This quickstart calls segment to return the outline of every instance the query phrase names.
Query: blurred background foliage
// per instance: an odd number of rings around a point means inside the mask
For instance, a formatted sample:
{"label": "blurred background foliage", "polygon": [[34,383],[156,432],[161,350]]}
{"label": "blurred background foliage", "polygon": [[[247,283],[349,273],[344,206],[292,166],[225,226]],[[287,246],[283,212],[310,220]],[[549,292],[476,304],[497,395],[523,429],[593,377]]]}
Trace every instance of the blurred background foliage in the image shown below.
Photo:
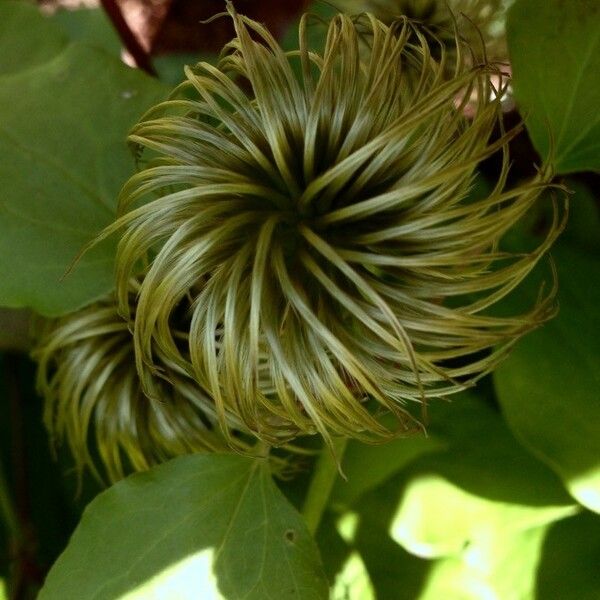
{"label": "blurred background foliage", "polygon": [[[527,130],[512,142],[512,178],[527,176],[540,156],[553,158],[560,178],[571,191],[569,226],[552,253],[560,279],[560,316],[521,341],[501,368],[472,391],[431,405],[428,436],[396,441],[380,447],[351,443],[342,466],[348,480],[336,482],[329,511],[316,536],[335,600],[595,599],[600,597],[600,377],[600,80],[600,6],[593,0],[516,0],[508,13],[507,34],[517,107],[527,120]],[[72,11],[74,2],[42,1],[45,17],[31,2],[0,0],[0,285],[0,303],[11,308],[30,307],[44,314],[58,314],[91,301],[110,287],[112,247],[101,247],[60,287],[55,282],[82,244],[110,219],[116,192],[134,166],[121,141],[136,117],[181,78],[182,65],[214,54],[230,34],[223,20],[205,26],[198,22],[221,9],[222,3],[175,0],[147,4],[137,0],[123,0],[122,7],[143,48],[152,56],[158,80],[122,66],[122,45],[104,11],[93,2]],[[34,390],[34,366],[27,356],[27,312],[9,310],[1,313],[0,409],[0,600],[10,598],[5,582],[10,578],[13,599],[34,597],[47,572],[65,546],[87,503],[101,491],[97,483],[86,477],[80,490],[68,455],[52,456],[42,421],[42,405]],[[288,44],[293,44],[287,30],[300,11],[308,8],[325,16],[334,10],[325,2],[240,2],[237,10],[265,22]],[[543,209],[511,236],[510,244],[532,246],[545,216]],[[293,504],[300,505],[308,480],[308,469],[280,487]],[[527,307],[536,289],[535,277],[511,301]],[[509,126],[521,118],[514,107],[504,115]],[[493,160],[481,167],[482,182],[495,167]],[[33,223],[35,237],[25,229]],[[344,10],[344,0],[332,3]]]}

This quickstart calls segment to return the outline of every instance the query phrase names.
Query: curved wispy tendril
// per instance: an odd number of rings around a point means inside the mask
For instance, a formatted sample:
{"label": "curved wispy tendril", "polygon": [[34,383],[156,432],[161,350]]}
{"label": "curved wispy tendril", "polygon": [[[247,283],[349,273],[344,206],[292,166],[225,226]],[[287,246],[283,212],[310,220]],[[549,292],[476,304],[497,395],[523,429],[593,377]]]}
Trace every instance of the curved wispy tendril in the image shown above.
{"label": "curved wispy tendril", "polygon": [[[301,434],[338,434],[372,441],[420,426],[410,407],[463,389],[494,368],[516,339],[554,314],[554,286],[523,315],[495,317],[488,310],[517,286],[549,248],[561,228],[558,210],[543,242],[529,254],[513,254],[499,250],[499,240],[536,202],[551,176],[547,168],[517,187],[507,187],[508,143],[517,129],[493,138],[492,133],[500,125],[501,101],[507,82],[498,68],[477,62],[458,42],[450,80],[445,47],[434,60],[426,34],[404,18],[387,25],[370,16],[337,15],[329,22],[324,48],[308,47],[309,15],[301,18],[298,51],[285,53],[264,27],[237,13],[227,4],[237,35],[225,48],[217,66],[202,62],[186,71],[186,79],[167,101],[150,110],[129,136],[148,162],[125,186],[119,200],[119,218],[103,235],[119,232],[116,279],[120,310],[129,315],[129,280],[145,260],[149,268],[141,280],[132,327],[137,365],[145,393],[159,399],[156,372],[159,363],[175,364],[208,391],[225,434],[231,413],[264,442],[278,445]],[[498,151],[502,157],[498,179],[487,195],[474,192],[478,164]],[[189,306],[184,352],[171,323],[183,306]],[[392,412],[398,419],[398,431],[388,431],[379,417]],[[472,120],[464,117],[463,108],[476,97]]]}
{"label": "curved wispy tendril", "polygon": [[[127,323],[117,312],[115,297],[112,293],[104,299],[67,316],[42,322],[39,342],[32,356],[38,361],[37,386],[45,401],[45,422],[52,436],[54,445],[66,441],[75,459],[76,470],[80,475],[86,466],[100,479],[104,478],[90,449],[90,437],[94,437],[100,461],[104,465],[106,477],[113,482],[131,470],[142,470],[173,457],[193,452],[223,451],[229,449],[215,424],[214,405],[196,384],[166,358],[158,357],[157,372],[161,373],[160,400],[151,400],[143,394],[135,366],[133,342]],[[131,299],[135,298],[135,286],[130,292]]]}

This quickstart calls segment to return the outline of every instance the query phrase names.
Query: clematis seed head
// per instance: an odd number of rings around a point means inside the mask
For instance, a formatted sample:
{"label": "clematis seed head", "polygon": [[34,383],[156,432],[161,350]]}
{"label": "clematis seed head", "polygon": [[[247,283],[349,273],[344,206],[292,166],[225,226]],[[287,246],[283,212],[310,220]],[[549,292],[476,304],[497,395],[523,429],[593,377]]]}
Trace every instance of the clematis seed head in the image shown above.
{"label": "clematis seed head", "polygon": [[[501,100],[508,82],[498,67],[477,61],[463,42],[449,79],[444,47],[435,59],[422,28],[402,17],[388,25],[369,14],[333,16],[322,48],[309,45],[310,15],[300,21],[298,50],[285,52],[263,26],[241,15],[227,4],[237,35],[224,49],[216,66],[203,62],[186,69],[186,79],[167,100],[148,112],[129,136],[143,162],[141,170],[125,186],[119,198],[119,218],[103,235],[120,232],[115,278],[121,314],[131,315],[129,282],[142,263],[148,266],[140,280],[131,326],[138,373],[145,395],[161,398],[159,365],[174,365],[207,391],[224,434],[230,436],[231,414],[263,442],[279,445],[303,434],[342,435],[374,442],[420,427],[422,408],[429,400],[462,390],[493,369],[516,340],[554,314],[554,286],[545,291],[526,313],[502,318],[490,312],[493,306],[517,287],[549,248],[562,226],[559,207],[543,241],[528,254],[513,254],[499,249],[502,236],[532,208],[548,185],[552,173],[543,166],[531,180],[508,187],[508,143],[518,129],[492,136],[501,125]],[[502,158],[497,179],[487,193],[477,193],[478,164],[496,153]],[[391,430],[382,423],[382,415],[394,414],[398,425]],[[172,325],[183,309],[187,317],[184,332]],[[472,119],[465,119],[463,108],[475,96]]]}
{"label": "clematis seed head", "polygon": [[[38,363],[37,386],[45,401],[45,422],[55,444],[66,441],[75,459],[75,466],[80,476],[86,466],[100,479],[118,480],[131,470],[144,470],[157,463],[187,453],[227,450],[228,446],[215,426],[214,406],[198,385],[167,359],[159,355],[161,382],[157,385],[161,391],[161,401],[152,400],[143,394],[135,366],[133,340],[126,321],[118,314],[114,293],[96,303],[63,317],[44,321],[40,327],[38,343],[32,355]],[[90,449],[91,438],[95,438],[98,460]],[[135,298],[135,290],[132,286],[129,297]],[[97,462],[103,463],[104,470],[98,468]]]}
{"label": "clematis seed head", "polygon": [[344,5],[356,12],[364,11],[373,13],[379,19],[388,25],[402,16],[415,20],[424,26],[430,35],[438,39],[450,49],[454,48],[457,23],[459,26],[460,34],[471,45],[478,48],[484,42],[489,55],[497,59],[505,59],[507,55],[505,40],[504,22],[507,0],[348,0]]}

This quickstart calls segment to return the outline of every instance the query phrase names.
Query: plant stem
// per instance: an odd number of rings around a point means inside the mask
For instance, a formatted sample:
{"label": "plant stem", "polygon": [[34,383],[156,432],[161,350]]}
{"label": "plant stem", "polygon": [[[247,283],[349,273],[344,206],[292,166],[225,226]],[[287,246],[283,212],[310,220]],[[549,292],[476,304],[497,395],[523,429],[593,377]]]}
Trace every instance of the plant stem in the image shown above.
{"label": "plant stem", "polygon": [[149,55],[143,47],[127,23],[116,0],[101,0],[101,3],[107,15],[118,33],[121,40],[132,57],[137,67],[145,71],[152,76],[156,76],[156,72],[151,62]]}
{"label": "plant stem", "polygon": [[254,450],[258,456],[262,456],[266,458],[268,457],[271,449],[271,446],[265,442],[259,440],[256,444],[254,448]]}
{"label": "plant stem", "polygon": [[337,438],[333,440],[332,448],[324,448],[316,464],[315,470],[306,496],[302,512],[310,533],[314,535],[317,531],[334,485],[348,440],[347,438]]}

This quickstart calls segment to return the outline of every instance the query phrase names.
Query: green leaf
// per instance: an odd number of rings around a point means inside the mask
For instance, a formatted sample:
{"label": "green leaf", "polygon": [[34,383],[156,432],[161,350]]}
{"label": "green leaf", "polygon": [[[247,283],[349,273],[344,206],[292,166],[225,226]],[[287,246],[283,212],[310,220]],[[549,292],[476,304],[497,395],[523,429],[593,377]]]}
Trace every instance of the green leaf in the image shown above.
{"label": "green leaf", "polygon": [[371,501],[382,490],[378,487],[375,492],[364,496],[360,504],[361,520],[356,537],[356,546],[361,555],[376,593],[377,600],[418,600],[420,590],[428,576],[428,572],[434,561],[424,560],[408,553],[391,539],[387,532],[387,524],[379,523],[379,515],[373,515],[380,507],[385,513],[387,509],[385,497],[381,503]]}
{"label": "green leaf", "polygon": [[553,253],[558,267],[560,310],[558,317],[519,342],[506,362],[495,373],[495,383],[501,405],[508,423],[515,433],[532,452],[556,471],[562,478],[573,496],[581,503],[591,509],[600,512],[600,406],[599,398],[600,382],[600,288],[597,284],[600,279],[600,258],[564,246],[556,247]]}
{"label": "green leaf", "polygon": [[499,532],[475,544],[469,545],[460,555],[436,561],[432,567],[423,590],[418,600],[479,600],[486,598],[509,600],[533,599],[535,595],[536,571],[547,526],[509,535]]}
{"label": "green leaf", "polygon": [[213,454],[181,457],[144,473],[132,476],[99,495],[88,507],[66,550],[50,572],[40,595],[39,600],[96,600],[157,598],[250,600],[327,599],[327,587],[316,548],[300,516],[285,499],[273,483],[266,463],[238,456]]}
{"label": "green leaf", "polygon": [[[389,521],[393,516],[393,508],[399,497],[398,485],[391,481],[364,496],[359,507],[360,521],[354,541],[372,580],[378,600],[478,600],[489,598],[505,600],[532,600],[535,596],[536,575],[544,537],[550,525],[517,531],[490,527],[488,535],[467,542],[453,555],[435,560],[426,560],[407,553],[398,545],[393,543],[386,533],[389,528]],[[440,514],[428,514],[428,518],[453,520],[455,515],[451,504]]]}
{"label": "green leaf", "polygon": [[363,494],[376,487],[409,464],[418,457],[429,452],[433,452],[444,447],[444,442],[434,434],[426,436],[422,435],[394,440],[385,444],[373,446],[356,441],[350,442],[345,452],[342,467],[347,480],[337,478],[331,497],[331,504],[335,507],[345,507],[353,505]]}
{"label": "green leaf", "polygon": [[392,538],[413,554],[430,558],[458,554],[466,544],[481,541],[498,532],[518,532],[547,523],[573,513],[576,509],[554,474],[518,445],[498,414],[476,397],[465,394],[453,402],[453,420],[461,422],[449,434],[450,447],[448,451],[425,455],[415,461],[402,475],[402,493],[389,529]]}
{"label": "green leaf", "polygon": [[171,53],[153,57],[153,65],[157,73],[160,80],[173,87],[181,83],[185,78],[184,70],[187,65],[194,65],[201,61],[216,64],[218,60],[218,55],[216,54],[193,52],[195,53]]}
{"label": "green leaf", "polygon": [[8,600],[8,595],[4,578],[0,577],[0,600]]}
{"label": "green leaf", "polygon": [[[504,532],[513,536],[533,527],[541,526],[574,513],[576,508],[566,503],[548,501],[546,505],[504,501],[485,497],[464,489],[448,478],[443,465],[430,466],[418,465],[410,474],[410,481],[406,487],[395,518],[390,527],[391,537],[410,552],[418,556],[429,558],[457,555],[469,544],[480,545]],[[481,476],[487,475],[482,460]],[[540,491],[538,486],[532,485],[532,493]],[[527,483],[524,476],[523,489],[516,492],[525,491]],[[507,483],[506,490],[510,495],[511,489]],[[478,475],[474,471],[471,477]],[[492,463],[488,468],[493,469]]]}
{"label": "green leaf", "polygon": [[[95,299],[111,289],[114,251],[113,243],[104,243],[85,255],[75,270],[63,280],[64,273],[85,244],[113,220],[117,193],[134,168],[125,140],[128,130],[148,107],[164,97],[166,90],[160,83],[110,57],[103,52],[78,44],[72,44],[48,61],[21,72],[0,77],[0,182],[3,192],[0,212],[0,305],[15,307],[28,306],[45,315],[61,314],[77,308]],[[40,14],[32,14],[30,21],[35,30],[42,23],[53,29]],[[0,19],[11,12],[3,5],[0,9]],[[9,31],[5,38],[18,37],[20,32]]]}
{"label": "green leaf", "polygon": [[[66,46],[68,39],[61,29],[53,24],[41,15],[36,5],[14,0],[3,0],[0,4],[0,76],[20,71],[44,64],[55,56]],[[19,105],[14,97],[13,109]]]}
{"label": "green leaf", "polygon": [[[377,600],[481,600],[485,598],[507,600],[558,600],[575,598],[596,599],[599,581],[597,566],[600,562],[600,518],[587,513],[519,531],[503,529],[490,529],[490,535],[467,543],[457,554],[435,560],[425,560],[406,553],[386,536],[386,523],[389,516],[389,507],[397,500],[397,492],[391,481],[364,496],[360,504],[360,521],[354,541],[375,587]],[[445,518],[451,520],[454,515],[449,506],[444,513]]]}
{"label": "green leaf", "polygon": [[[446,598],[455,585],[453,599],[480,598],[485,596],[468,595],[467,584],[477,589],[497,590],[496,598],[527,598],[509,594],[503,573],[514,572],[516,590],[531,590],[534,581],[537,551],[540,545],[541,534],[533,539],[528,538],[528,532],[575,513],[579,509],[565,491],[558,477],[517,443],[497,410],[485,396],[485,388],[481,386],[478,394],[471,392],[455,396],[452,402],[432,402],[429,407],[430,422],[428,430],[438,446],[418,455],[409,449],[411,440],[397,440],[396,449],[402,456],[402,443],[408,443],[405,456],[412,455],[394,476],[363,494],[352,507],[358,516],[355,535],[345,534],[348,545],[360,552],[379,600],[412,600],[426,594],[425,599]],[[430,559],[439,557],[439,561],[422,560],[406,555],[400,546],[412,554]],[[338,523],[356,518],[354,513],[345,512]],[[524,553],[521,562],[511,562],[517,550]],[[362,471],[354,471],[354,476],[369,472],[365,464]],[[398,581],[402,581],[402,594],[398,588]]]}
{"label": "green leaf", "polygon": [[336,578],[331,593],[331,600],[377,600],[373,587],[361,556],[357,551],[350,554]]}
{"label": "green leaf", "polygon": [[600,169],[600,86],[597,81],[600,70],[600,4],[594,0],[517,0],[508,13],[507,37],[513,73],[514,92],[521,111],[527,118],[527,127],[536,148],[543,158],[547,158],[554,139],[554,162],[558,173]]}
{"label": "green leaf", "polygon": [[600,587],[600,518],[590,513],[580,515],[554,524],[548,533],[545,540],[537,576],[537,598],[541,600],[563,600],[571,598],[579,600],[597,600]]}
{"label": "green leaf", "polygon": [[66,35],[73,41],[82,41],[95,47],[104,49],[111,54],[117,57],[121,56],[122,43],[111,22],[102,8],[84,8],[73,10],[59,10],[50,17],[52,21],[59,25]]}
{"label": "green leaf", "polygon": [[565,183],[573,194],[569,204],[569,220],[561,239],[579,247],[584,251],[599,254],[600,250],[600,203],[588,186],[577,180],[570,179]]}
{"label": "green leaf", "polygon": [[[433,401],[428,408],[427,435],[419,434],[405,438],[400,438],[385,444],[372,446],[355,441],[349,443],[343,459],[343,470],[347,480],[337,479],[331,497],[331,505],[338,510],[354,505],[361,496],[382,483],[414,462],[417,458],[434,453],[436,457],[445,455],[445,451],[449,451],[451,456],[463,455],[476,457],[479,450],[477,446],[481,439],[483,423],[497,434],[491,438],[497,447],[496,451],[501,454],[506,446],[512,446],[514,441],[511,435],[501,422],[500,416],[490,410],[485,404],[485,398],[472,394],[462,394],[454,397],[451,402],[439,400]],[[517,452],[516,460],[522,456],[524,452]],[[489,454],[493,450],[489,446],[486,450]],[[391,419],[388,425],[393,426]]]}
{"label": "green leaf", "polygon": [[378,600],[416,600],[431,561],[426,561],[410,555],[390,538],[387,532],[389,521],[392,517],[397,497],[398,487],[392,479],[363,495],[353,511],[345,513],[337,518],[336,529],[345,541],[348,549],[345,558],[346,562],[339,565],[338,571],[342,572],[342,565],[347,565],[352,561],[351,557],[358,553],[366,572],[356,564],[356,574],[362,573],[358,578],[367,599],[370,592]]}
{"label": "green leaf", "polygon": [[333,583],[347,561],[351,553],[351,549],[346,542],[341,536],[336,525],[335,515],[330,512],[325,512],[322,517],[315,539],[320,550],[325,574],[329,582]]}

